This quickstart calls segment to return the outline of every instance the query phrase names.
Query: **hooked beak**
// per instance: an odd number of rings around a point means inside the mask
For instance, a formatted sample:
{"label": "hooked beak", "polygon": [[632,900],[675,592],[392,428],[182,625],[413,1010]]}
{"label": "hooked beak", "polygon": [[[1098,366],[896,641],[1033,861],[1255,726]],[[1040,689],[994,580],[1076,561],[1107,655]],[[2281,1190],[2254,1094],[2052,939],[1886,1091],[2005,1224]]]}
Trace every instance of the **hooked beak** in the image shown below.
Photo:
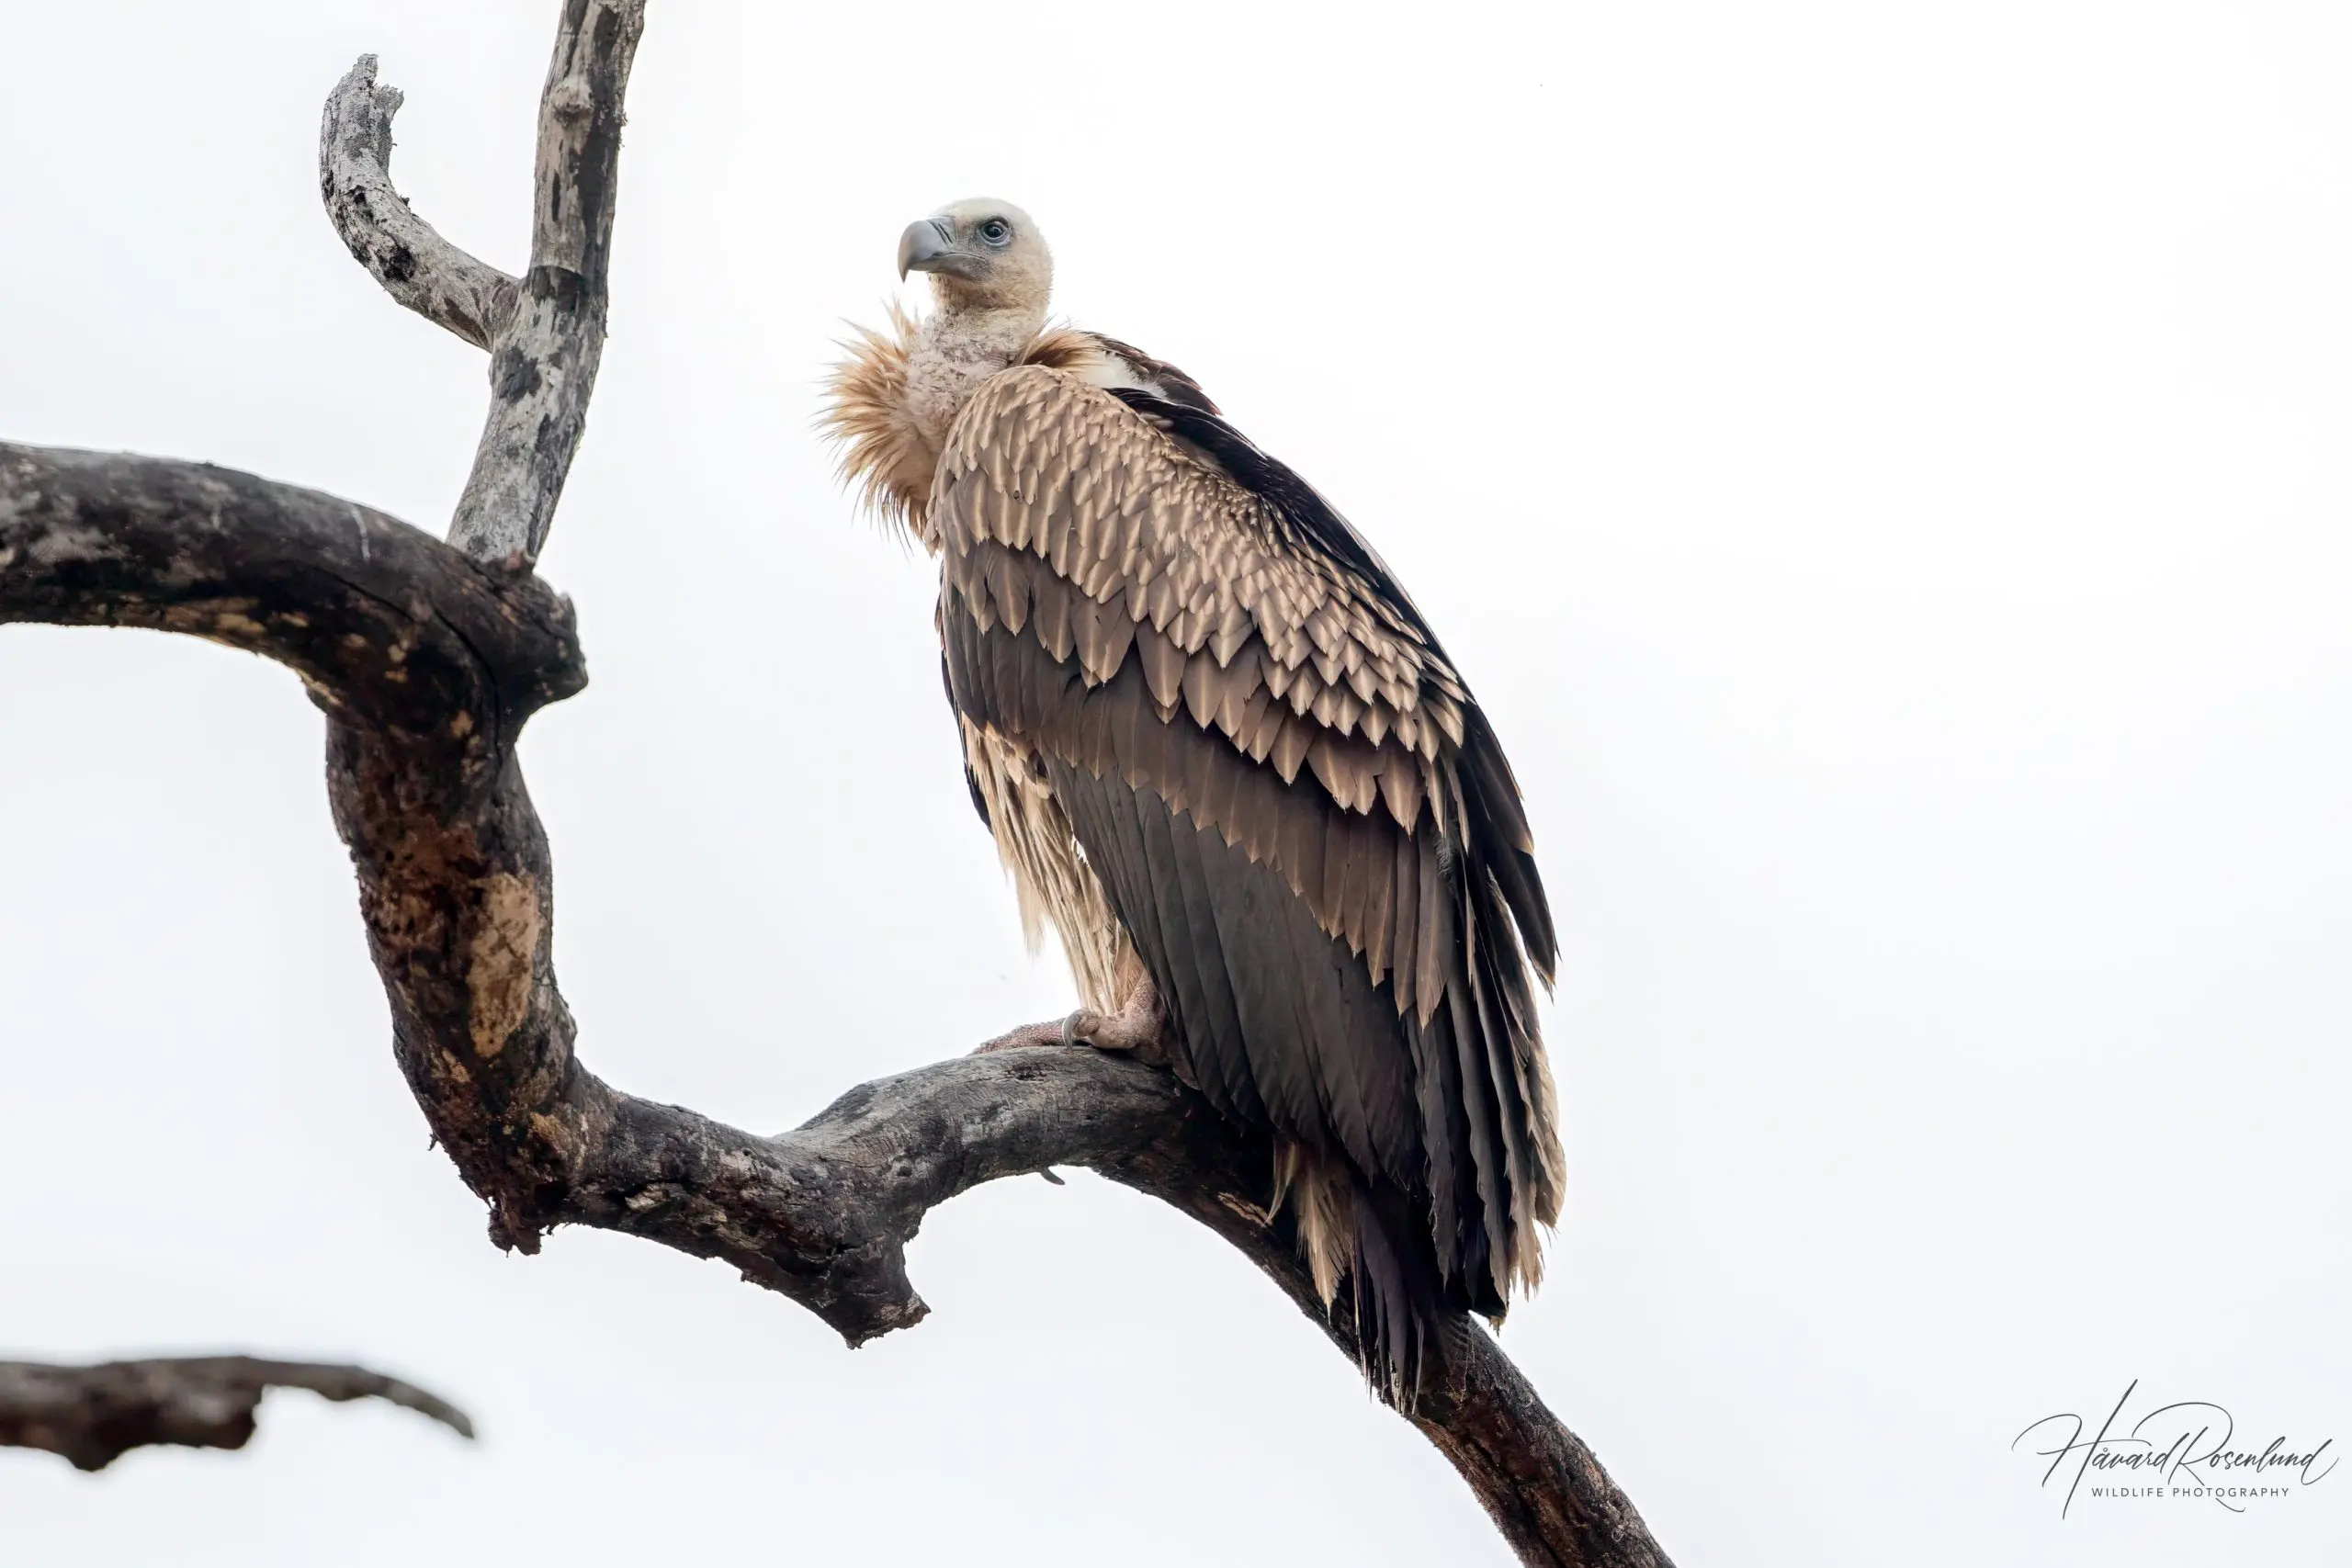
{"label": "hooked beak", "polygon": [[946,221],[933,217],[911,224],[902,233],[898,251],[899,274],[902,281],[910,271],[923,271],[975,280],[984,276],[985,263],[969,252],[957,247]]}
{"label": "hooked beak", "polygon": [[901,235],[897,255],[899,275],[902,281],[910,271],[933,271],[944,270],[942,265],[956,254],[952,237],[944,223],[936,219],[925,219],[909,225]]}

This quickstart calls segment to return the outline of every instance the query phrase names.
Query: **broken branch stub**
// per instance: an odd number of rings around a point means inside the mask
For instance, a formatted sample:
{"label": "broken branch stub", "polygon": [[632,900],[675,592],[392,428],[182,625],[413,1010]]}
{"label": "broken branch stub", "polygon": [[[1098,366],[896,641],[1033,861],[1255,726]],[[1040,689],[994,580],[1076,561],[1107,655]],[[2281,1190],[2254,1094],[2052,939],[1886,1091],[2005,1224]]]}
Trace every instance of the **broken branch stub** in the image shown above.
{"label": "broken branch stub", "polygon": [[319,160],[320,194],[334,229],[351,254],[395,300],[478,347],[488,348],[512,318],[520,286],[516,280],[447,241],[412,209],[391,182],[392,121],[403,99],[398,88],[377,84],[378,58],[364,54],[331,93],[322,111]]}

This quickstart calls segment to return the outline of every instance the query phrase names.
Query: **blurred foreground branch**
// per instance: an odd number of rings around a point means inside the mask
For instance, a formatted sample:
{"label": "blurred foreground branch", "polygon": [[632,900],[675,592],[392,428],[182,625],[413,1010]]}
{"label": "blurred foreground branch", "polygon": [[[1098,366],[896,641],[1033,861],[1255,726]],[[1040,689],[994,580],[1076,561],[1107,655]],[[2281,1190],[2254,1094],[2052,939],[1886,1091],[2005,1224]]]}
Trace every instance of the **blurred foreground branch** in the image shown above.
{"label": "blurred foreground branch", "polygon": [[300,1388],[338,1403],[374,1397],[425,1415],[470,1439],[474,1428],[465,1413],[414,1385],[356,1366],[280,1361],[231,1356],[123,1360],[78,1367],[0,1360],[0,1445],[56,1452],[85,1472],[99,1471],[134,1448],[163,1445],[233,1450],[243,1448],[255,1431],[255,1409],[270,1388]]}

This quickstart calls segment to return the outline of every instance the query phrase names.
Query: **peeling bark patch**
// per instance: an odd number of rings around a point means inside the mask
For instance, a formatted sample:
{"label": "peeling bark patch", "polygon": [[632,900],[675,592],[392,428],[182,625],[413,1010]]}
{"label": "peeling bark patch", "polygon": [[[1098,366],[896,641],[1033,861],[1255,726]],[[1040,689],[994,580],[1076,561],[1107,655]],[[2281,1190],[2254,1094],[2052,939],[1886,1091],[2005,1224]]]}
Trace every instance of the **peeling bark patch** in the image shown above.
{"label": "peeling bark patch", "polygon": [[487,879],[480,923],[471,939],[468,979],[471,998],[469,1027],[475,1053],[482,1058],[495,1057],[528,1014],[533,995],[535,959],[544,925],[536,885],[521,876],[501,872]]}
{"label": "peeling bark patch", "polygon": [[511,345],[502,345],[492,356],[491,379],[493,395],[502,401],[514,402],[540,389],[542,380],[538,365],[520,350]]}
{"label": "peeling bark patch", "polygon": [[51,528],[33,539],[27,553],[32,562],[43,566],[53,566],[75,562],[93,562],[108,559],[113,552],[105,535],[96,527],[68,526]]}
{"label": "peeling bark patch", "polygon": [[252,597],[239,597],[163,606],[154,622],[166,630],[243,647],[244,639],[266,637],[267,628],[253,616],[258,604]]}
{"label": "peeling bark patch", "polygon": [[569,1151],[575,1148],[578,1141],[565,1122],[557,1117],[535,1111],[528,1116],[528,1123],[534,1135],[547,1147]]}

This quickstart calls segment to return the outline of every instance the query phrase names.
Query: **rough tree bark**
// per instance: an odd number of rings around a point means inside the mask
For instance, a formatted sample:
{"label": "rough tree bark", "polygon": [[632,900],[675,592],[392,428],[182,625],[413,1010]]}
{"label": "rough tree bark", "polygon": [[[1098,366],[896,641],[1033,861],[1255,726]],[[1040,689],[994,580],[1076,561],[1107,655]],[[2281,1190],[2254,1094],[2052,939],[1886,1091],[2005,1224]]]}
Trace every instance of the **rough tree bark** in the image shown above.
{"label": "rough tree bark", "polygon": [[[206,637],[292,666],[328,720],[327,781],[336,821],[353,856],[370,948],[390,999],[396,1057],[439,1143],[489,1208],[492,1240],[527,1254],[557,1224],[597,1225],[730,1263],[751,1280],[802,1303],[854,1344],[923,1318],[902,1251],[930,1209],[980,1182],[1061,1165],[1085,1166],[1174,1206],[1222,1235],[1267,1274],[1351,1360],[1351,1314],[1323,1311],[1283,1224],[1266,1216],[1270,1151],[1165,1074],[1087,1049],[1032,1048],[961,1057],[854,1088],[798,1130],[763,1137],[614,1089],[582,1065],[550,959],[554,911],[549,849],[514,753],[531,714],[582,689],[586,677],[568,602],[530,573],[580,434],[601,346],[622,97],[644,0],[567,0],[541,107],[533,257],[525,279],[505,276],[445,242],[399,198],[389,178],[390,119],[400,100],[364,57],[328,99],[320,148],[322,196],[343,240],[396,299],[491,353],[492,410],[448,544],[350,502],[200,465],[0,445],[0,621],[147,626]],[[1668,1562],[1592,1454],[1545,1406],[1487,1332],[1466,1318],[1454,1325],[1413,1421],[1460,1471],[1524,1562],[1664,1568]]]}
{"label": "rough tree bark", "polygon": [[255,1409],[270,1388],[300,1388],[338,1403],[373,1397],[419,1412],[471,1438],[474,1427],[463,1412],[414,1385],[356,1366],[266,1360],[242,1356],[124,1360],[74,1367],[0,1360],[0,1446],[37,1449],[60,1454],[83,1471],[99,1471],[133,1448],[164,1445],[234,1450],[243,1448],[255,1430]]}

